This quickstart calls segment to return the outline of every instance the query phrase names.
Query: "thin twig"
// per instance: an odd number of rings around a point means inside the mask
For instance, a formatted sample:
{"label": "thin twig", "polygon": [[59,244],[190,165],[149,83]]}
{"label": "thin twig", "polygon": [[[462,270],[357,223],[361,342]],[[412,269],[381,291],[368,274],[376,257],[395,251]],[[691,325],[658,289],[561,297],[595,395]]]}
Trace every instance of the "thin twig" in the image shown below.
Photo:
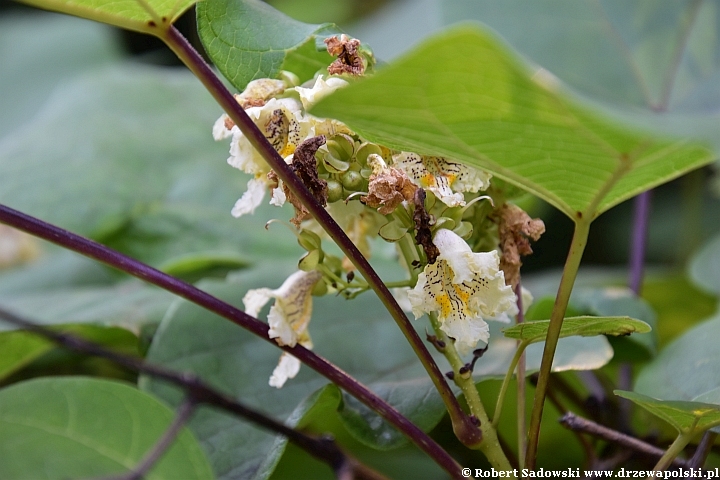
{"label": "thin twig", "polygon": [[694,454],[687,463],[689,468],[701,468],[703,467],[715,441],[718,435],[718,434],[708,430],[704,434]]}
{"label": "thin twig", "polygon": [[198,403],[189,395],[178,408],[176,415],[171,424],[151,450],[131,472],[120,476],[106,477],[105,480],[142,480],[147,472],[156,464],[172,444],[182,430],[183,426],[187,423],[194,413]]}
{"label": "thin twig", "polygon": [[642,193],[635,198],[632,236],[629,263],[630,274],[628,283],[629,288],[637,295],[639,295],[643,281],[645,258],[651,201],[652,195],[652,189]]}
{"label": "thin twig", "polygon": [[[576,415],[571,412],[568,412],[558,421],[565,427],[571,430],[586,433],[597,437],[612,443],[632,449],[645,455],[655,458],[661,458],[665,453],[665,451],[641,440],[622,433]],[[672,463],[675,466],[687,468],[689,463],[681,459],[676,458]]]}

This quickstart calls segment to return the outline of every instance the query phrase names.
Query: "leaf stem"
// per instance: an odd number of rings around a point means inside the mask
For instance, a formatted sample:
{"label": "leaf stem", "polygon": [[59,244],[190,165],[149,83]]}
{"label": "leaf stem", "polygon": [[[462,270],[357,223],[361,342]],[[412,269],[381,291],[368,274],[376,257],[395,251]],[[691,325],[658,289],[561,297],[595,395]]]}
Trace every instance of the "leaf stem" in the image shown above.
{"label": "leaf stem", "polygon": [[665,470],[672,464],[675,459],[684,449],[693,437],[695,433],[695,429],[691,429],[686,432],[681,432],[675,440],[670,446],[654,467],[652,471],[660,472]]}
{"label": "leaf stem", "polygon": [[[518,363],[526,348],[531,342],[527,340],[524,340],[519,342],[515,353],[511,361],[503,381],[497,400],[492,422],[492,424],[496,429],[499,422],[500,416],[509,384],[513,376],[513,374]],[[519,377],[517,382],[520,382]],[[523,437],[525,433],[523,430]]]}
{"label": "leaf stem", "polygon": [[[523,350],[518,362],[516,375],[517,381],[517,413],[518,451],[518,466],[521,471],[524,467],[525,457],[527,449],[526,428],[526,356]],[[518,314],[516,318],[516,324],[524,323],[524,308],[523,304],[521,279],[519,277],[515,290],[517,300]],[[521,341],[518,341],[517,349],[520,348]]]}
{"label": "leaf stem", "polygon": [[553,309],[548,330],[535,394],[528,435],[528,447],[525,464],[526,468],[531,469],[535,467],[543,408],[554,356],[566,310],[583,253],[587,242],[591,220],[591,215],[586,215],[577,219],[574,233]]}
{"label": "leaf stem", "polygon": [[457,351],[454,345],[454,341],[448,337],[442,329],[435,313],[429,313],[430,322],[439,340],[443,341],[445,345],[443,353],[452,367],[454,381],[462,391],[468,404],[470,411],[479,422],[482,433],[482,442],[474,445],[465,445],[471,448],[481,450],[493,467],[498,470],[512,470],[511,465],[501,446],[496,429],[490,421],[481,400],[472,375],[472,371],[464,369],[465,365]]}
{"label": "leaf stem", "polygon": [[181,34],[176,28],[172,27],[166,31],[158,33],[160,37],[180,59],[198,78],[210,93],[289,189],[296,195],[314,218],[324,229],[358,270],[377,295],[395,321],[429,375],[454,421],[463,423],[463,430],[470,434],[477,429],[463,413],[458,402],[427,348],[405,314],[383,282],[357,247],[323,207],[316,200],[298,176],[277,152],[205,61]]}
{"label": "leaf stem", "polygon": [[274,346],[290,353],[314,370],[355,397],[398,429],[437,463],[455,478],[461,478],[460,467],[450,455],[424,432],[367,387],[322,357],[300,345],[293,347],[279,347],[276,342],[268,337],[269,326],[238,309],[191,285],[98,243],[14,210],[4,205],[0,205],[0,222],[101,262],[175,294],[241,326]]}

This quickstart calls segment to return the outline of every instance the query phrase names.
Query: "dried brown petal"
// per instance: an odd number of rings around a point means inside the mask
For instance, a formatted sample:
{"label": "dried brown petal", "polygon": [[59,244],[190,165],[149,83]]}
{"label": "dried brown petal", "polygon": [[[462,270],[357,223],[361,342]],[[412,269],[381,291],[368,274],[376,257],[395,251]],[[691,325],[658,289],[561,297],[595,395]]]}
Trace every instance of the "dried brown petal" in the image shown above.
{"label": "dried brown petal", "polygon": [[360,41],[356,39],[351,39],[344,34],[339,37],[330,37],[325,40],[328,53],[333,56],[338,57],[328,68],[328,72],[332,75],[341,74],[348,74],[358,76],[363,75],[365,70],[365,65],[361,56],[357,50],[360,45]]}
{"label": "dried brown petal", "polygon": [[499,267],[505,272],[506,284],[515,287],[518,283],[520,278],[521,256],[526,256],[533,253],[529,240],[537,241],[545,231],[543,220],[530,218],[527,213],[515,205],[505,204],[500,210],[499,215],[500,219],[499,226],[500,247],[503,253]]}
{"label": "dried brown petal", "polygon": [[325,144],[326,140],[325,136],[320,135],[318,136],[309,138],[302,142],[295,150],[291,167],[296,174],[310,191],[317,202],[323,206],[327,206],[327,181],[318,177],[317,162],[315,158],[315,154],[319,147]]}
{"label": "dried brown petal", "polygon": [[416,230],[416,235],[415,239],[417,244],[422,246],[427,258],[429,264],[434,264],[440,253],[438,249],[432,241],[432,234],[430,229],[431,223],[430,216],[425,209],[424,203],[426,196],[425,191],[421,188],[416,189],[413,200],[415,208],[413,218]]}
{"label": "dried brown petal", "polygon": [[369,195],[361,197],[361,201],[370,207],[377,208],[379,213],[385,215],[392,213],[399,204],[404,200],[409,201],[413,201],[415,193],[418,187],[410,180],[406,173],[398,169],[391,167],[377,174],[371,175],[369,183]]}

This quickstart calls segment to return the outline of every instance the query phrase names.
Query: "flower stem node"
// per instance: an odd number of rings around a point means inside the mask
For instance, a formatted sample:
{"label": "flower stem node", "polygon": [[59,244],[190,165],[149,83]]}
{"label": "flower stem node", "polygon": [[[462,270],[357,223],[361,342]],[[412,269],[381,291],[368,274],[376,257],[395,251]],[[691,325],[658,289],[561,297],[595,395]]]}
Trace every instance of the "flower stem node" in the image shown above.
{"label": "flower stem node", "polygon": [[463,239],[450,230],[441,229],[436,232],[433,240],[439,251],[435,264],[428,264],[419,276],[416,286],[407,294],[414,314],[417,319],[425,313],[437,312],[441,329],[449,336],[455,339],[455,345],[461,355],[466,354],[473,350],[479,341],[489,342],[489,329],[485,319],[509,321],[508,315],[517,314],[516,297],[512,288],[505,284],[504,274],[499,268],[499,257],[496,251],[475,253]]}
{"label": "flower stem node", "polygon": [[[312,311],[312,299],[311,295],[316,283],[321,279],[322,275],[317,271],[298,271],[287,278],[280,288],[274,290],[266,288],[249,290],[243,299],[246,313],[255,317],[271,298],[276,299],[268,314],[269,337],[274,339],[281,346],[295,347],[298,343],[311,350],[313,343],[307,331]],[[286,352],[281,355],[279,363],[270,379],[270,385],[279,388],[290,378],[294,378],[298,373],[300,366],[300,361]]]}

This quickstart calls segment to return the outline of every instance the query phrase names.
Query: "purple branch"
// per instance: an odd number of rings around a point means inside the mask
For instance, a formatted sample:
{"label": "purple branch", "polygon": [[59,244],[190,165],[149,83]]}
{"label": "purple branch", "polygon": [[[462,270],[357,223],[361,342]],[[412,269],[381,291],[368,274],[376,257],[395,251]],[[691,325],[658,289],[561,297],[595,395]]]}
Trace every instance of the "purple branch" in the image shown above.
{"label": "purple branch", "polygon": [[357,247],[321,204],[315,198],[302,181],[278,153],[210,67],[178,30],[171,26],[167,31],[158,32],[159,36],[198,78],[287,187],[297,196],[313,217],[324,229],[363,276],[369,285],[376,293],[398,326],[420,360],[434,384],[447,408],[455,431],[461,441],[467,445],[476,445],[482,441],[481,431],[462,410],[456,398],[434,360],[402,309],[383,282]]}
{"label": "purple branch", "polygon": [[0,222],[106,264],[171,292],[243,327],[271,344],[288,352],[319,373],[351,394],[394,426],[454,477],[461,478],[460,467],[453,458],[426,434],[391,406],[358,381],[325,359],[298,344],[295,348],[279,347],[276,342],[268,337],[268,326],[238,309],[189,284],[98,243],[0,204]]}
{"label": "purple branch", "polygon": [[634,209],[633,226],[629,264],[630,269],[629,282],[629,288],[638,296],[642,286],[643,279],[648,227],[651,203],[652,191],[649,190],[637,196],[634,203]]}

